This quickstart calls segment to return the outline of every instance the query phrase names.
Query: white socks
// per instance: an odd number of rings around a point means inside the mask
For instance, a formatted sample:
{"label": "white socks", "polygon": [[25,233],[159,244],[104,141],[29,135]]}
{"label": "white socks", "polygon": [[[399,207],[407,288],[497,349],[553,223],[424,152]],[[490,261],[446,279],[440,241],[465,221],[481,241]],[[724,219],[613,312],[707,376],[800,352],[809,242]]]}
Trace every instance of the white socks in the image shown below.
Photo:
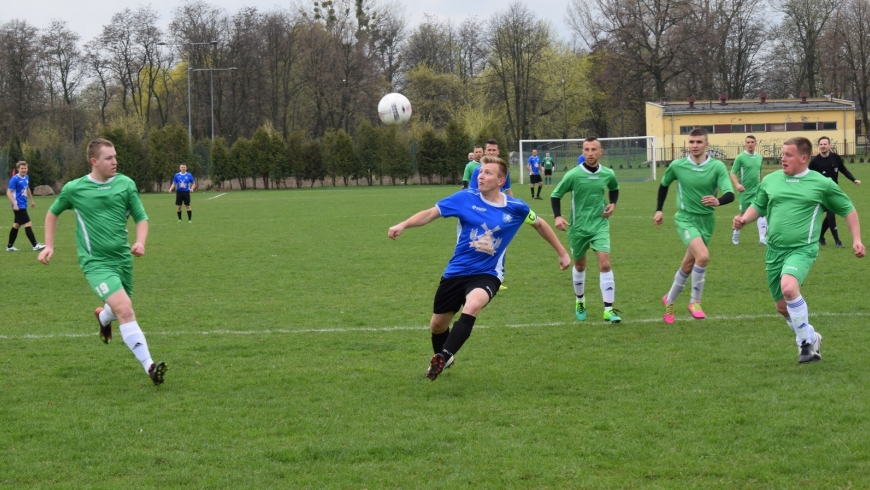
{"label": "white socks", "polygon": [[125,343],[142,365],[147,374],[147,372],[153,362],[148,349],[144,334],[136,321],[134,321],[119,326],[121,335]]}
{"label": "white socks", "polygon": [[615,291],[615,285],[613,272],[612,270],[608,272],[600,272],[600,288],[602,293],[603,301],[606,303],[614,303]]}
{"label": "white socks", "polygon": [[674,304],[677,298],[683,290],[689,276],[683,273],[679,268],[676,274],[671,288],[667,295],[667,304]]}
{"label": "white socks", "polygon": [[691,303],[700,302],[703,292],[705,281],[705,276],[706,268],[695,265],[693,268],[691,275],[692,279],[691,299]]}
{"label": "white socks", "polygon": [[815,330],[808,320],[808,308],[802,296],[800,296],[792,301],[786,301],[787,310],[791,320],[791,325],[795,332],[797,345],[801,346],[804,342],[811,343],[815,340]]}
{"label": "white socks", "polygon": [[585,293],[585,277],[586,275],[585,270],[581,272],[574,267],[572,267],[572,274],[575,294],[578,299],[583,297]]}
{"label": "white socks", "polygon": [[114,314],[111,308],[108,304],[104,304],[103,310],[99,316],[99,320],[102,326],[106,326],[111,322],[117,320],[117,318]]}
{"label": "white socks", "polygon": [[766,240],[766,236],[768,227],[766,217],[759,217],[757,221],[757,225],[759,234],[759,239],[762,243]]}

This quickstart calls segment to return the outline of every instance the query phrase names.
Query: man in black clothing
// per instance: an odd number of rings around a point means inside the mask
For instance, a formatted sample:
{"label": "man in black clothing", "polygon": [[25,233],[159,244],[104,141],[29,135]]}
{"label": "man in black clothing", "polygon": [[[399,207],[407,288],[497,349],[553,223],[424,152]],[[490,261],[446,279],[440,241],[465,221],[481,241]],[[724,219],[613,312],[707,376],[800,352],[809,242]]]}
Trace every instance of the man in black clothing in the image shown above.
{"label": "man in black clothing", "polygon": [[[809,164],[809,169],[816,171],[838,183],[838,175],[841,173],[857,185],[861,184],[860,180],[856,179],[846,167],[841,157],[837,154],[831,151],[830,139],[826,136],[822,136],[818,141],[819,153],[813,157]],[[835,246],[840,249],[843,245],[839,238],[838,232],[835,219],[835,215],[831,210],[826,210],[826,216],[822,224],[819,245],[826,246],[825,233],[829,227],[835,242]]]}

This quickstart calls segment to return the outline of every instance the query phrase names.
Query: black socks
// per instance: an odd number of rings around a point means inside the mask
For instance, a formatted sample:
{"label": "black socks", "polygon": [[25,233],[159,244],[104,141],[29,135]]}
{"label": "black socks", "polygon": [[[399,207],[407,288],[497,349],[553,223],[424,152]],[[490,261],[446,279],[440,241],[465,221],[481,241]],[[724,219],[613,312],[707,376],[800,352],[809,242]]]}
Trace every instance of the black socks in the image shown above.
{"label": "black socks", "polygon": [[453,328],[442,348],[442,354],[445,358],[445,361],[456,354],[465,342],[470,336],[476,317],[463,313],[458,320],[454,323]]}

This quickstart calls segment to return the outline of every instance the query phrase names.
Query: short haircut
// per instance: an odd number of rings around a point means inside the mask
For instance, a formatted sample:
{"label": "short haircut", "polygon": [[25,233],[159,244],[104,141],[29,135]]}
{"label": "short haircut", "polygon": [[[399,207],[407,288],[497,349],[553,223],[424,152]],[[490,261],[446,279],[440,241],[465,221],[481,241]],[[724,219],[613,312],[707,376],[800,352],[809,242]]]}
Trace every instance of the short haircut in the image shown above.
{"label": "short haircut", "polygon": [[22,160],[22,161],[17,162],[15,166],[16,170],[23,166],[28,166],[28,164],[27,162]]}
{"label": "short haircut", "polygon": [[589,142],[598,141],[598,138],[594,136],[591,136],[584,139],[584,142]]}
{"label": "short haircut", "polygon": [[485,142],[485,145],[493,145],[497,147],[500,147],[498,140],[494,139],[490,139]]}
{"label": "short haircut", "polygon": [[507,173],[507,164],[499,157],[486,155],[481,158],[481,165],[488,164],[498,164],[500,169],[499,174],[500,177],[506,177]]}
{"label": "short haircut", "polygon": [[755,136],[753,135],[747,135],[745,139],[752,139],[753,141],[757,141]]}
{"label": "short haircut", "polygon": [[89,142],[87,149],[87,155],[88,161],[95,159],[99,156],[100,152],[103,147],[114,147],[113,143],[105,139],[97,138]]}
{"label": "short haircut", "polygon": [[818,138],[817,143],[819,143],[823,140],[828,140],[829,145],[830,143],[830,138],[826,136],[820,136],[822,137]]}
{"label": "short haircut", "polygon": [[479,147],[482,151],[483,147],[479,145],[475,145],[477,146],[474,146],[474,150],[478,149]]}
{"label": "short haircut", "polygon": [[783,146],[790,145],[795,145],[800,156],[810,156],[812,152],[812,148],[813,146],[810,140],[804,137],[794,137],[786,140],[783,144]]}
{"label": "short haircut", "polygon": [[701,128],[694,128],[689,134],[689,136],[703,136],[706,140],[708,137],[708,133],[705,129]]}

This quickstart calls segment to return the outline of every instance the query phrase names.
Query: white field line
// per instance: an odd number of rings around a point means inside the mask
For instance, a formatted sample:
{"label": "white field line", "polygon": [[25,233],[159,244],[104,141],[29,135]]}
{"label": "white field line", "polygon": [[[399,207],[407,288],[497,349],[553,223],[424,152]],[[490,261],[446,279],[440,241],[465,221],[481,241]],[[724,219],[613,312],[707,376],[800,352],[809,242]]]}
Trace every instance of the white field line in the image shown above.
{"label": "white field line", "polygon": [[223,193],[206,199],[207,200],[215,199],[223,196],[227,194],[228,193]]}
{"label": "white field line", "polygon": [[[315,328],[307,329],[275,329],[253,330],[233,330],[219,329],[195,331],[154,331],[146,330],[145,334],[150,336],[211,335],[226,336],[304,334],[359,332],[421,331],[428,329],[427,325],[413,326],[354,327]],[[0,335],[1,340],[75,338],[85,338],[95,336],[96,332],[87,333],[50,333],[44,334]],[[562,322],[492,325],[474,325],[478,329],[503,328],[526,328],[547,327],[571,325],[581,325],[578,321]],[[708,320],[730,320],[781,319],[779,314],[748,314],[746,315],[726,315],[708,316]],[[865,317],[870,316],[870,312],[833,313],[827,312],[813,312],[810,317]],[[662,323],[662,319],[658,317],[624,321],[618,328],[622,328],[634,324]],[[678,324],[695,322],[694,320],[677,318]],[[593,325],[597,324],[606,325],[603,321],[597,321],[593,319],[585,323]]]}

